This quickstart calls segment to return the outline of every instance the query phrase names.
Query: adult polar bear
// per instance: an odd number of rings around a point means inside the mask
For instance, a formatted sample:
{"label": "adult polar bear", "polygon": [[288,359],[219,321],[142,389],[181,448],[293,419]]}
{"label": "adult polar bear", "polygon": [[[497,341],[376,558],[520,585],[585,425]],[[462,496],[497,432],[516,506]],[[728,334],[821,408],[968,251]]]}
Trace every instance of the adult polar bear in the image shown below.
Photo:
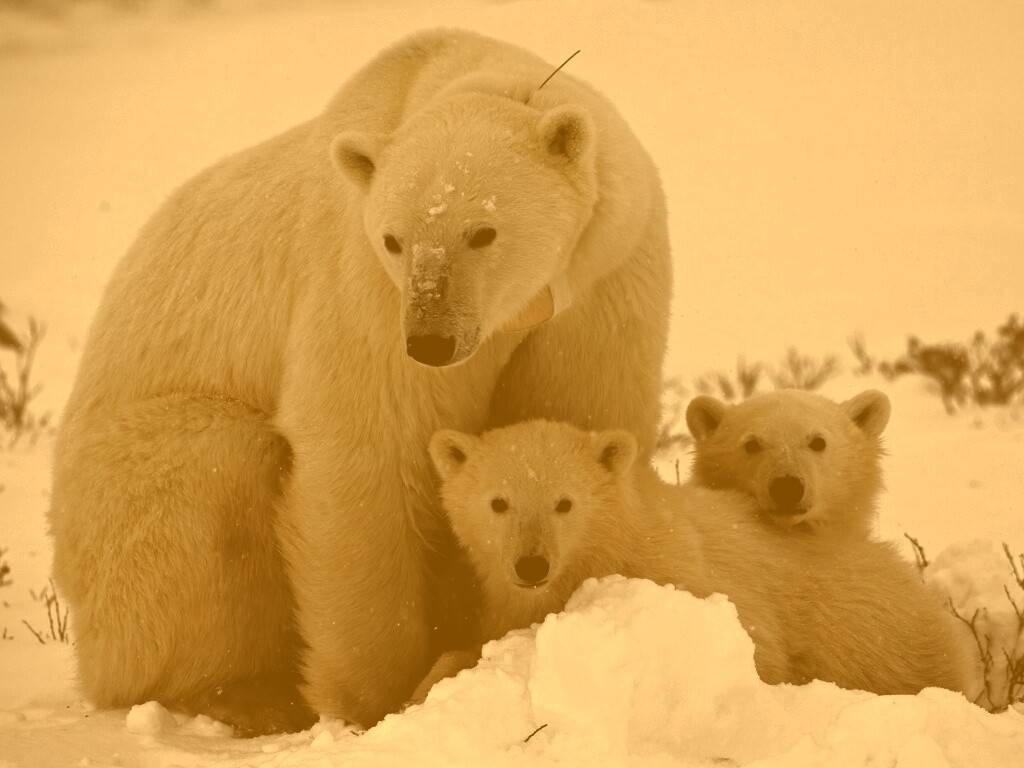
{"label": "adult polar bear", "polygon": [[[459,644],[467,592],[434,488],[426,445],[440,426],[470,432],[534,417],[570,421],[583,428],[625,427],[638,435],[649,453],[655,437],[671,278],[663,197],[653,164],[612,106],[588,86],[562,72],[537,91],[553,66],[518,48],[463,31],[435,30],[408,37],[367,64],[316,119],[216,164],[179,189],[148,224],[114,274],[94,322],[56,448],[51,517],[57,582],[72,606],[81,680],[87,696],[100,706],[123,706],[151,699],[216,716],[249,733],[304,726],[314,710],[368,726],[400,705],[442,648]],[[573,306],[533,330],[501,332],[519,313],[548,299],[550,285],[567,286]]]}

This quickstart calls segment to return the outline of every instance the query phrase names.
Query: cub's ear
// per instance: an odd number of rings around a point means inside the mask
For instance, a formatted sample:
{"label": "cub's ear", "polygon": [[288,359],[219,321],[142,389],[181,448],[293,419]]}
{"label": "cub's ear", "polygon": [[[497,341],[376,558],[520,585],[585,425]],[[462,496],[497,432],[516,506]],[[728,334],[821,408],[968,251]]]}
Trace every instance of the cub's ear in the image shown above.
{"label": "cub's ear", "polygon": [[442,480],[446,481],[459,472],[478,443],[478,438],[472,435],[448,429],[435,432],[431,438],[429,446],[429,452],[433,462]]}
{"label": "cub's ear", "polygon": [[623,475],[631,469],[636,457],[638,448],[636,439],[632,433],[622,429],[614,429],[601,432],[593,436],[593,442],[596,460],[606,469],[617,475]]}
{"label": "cub's ear", "polygon": [[369,186],[377,167],[380,155],[386,143],[387,138],[385,134],[356,131],[347,131],[335,136],[330,147],[330,155],[333,165],[350,181],[357,186],[364,189]]}
{"label": "cub's ear", "polygon": [[582,108],[574,105],[562,105],[547,111],[539,120],[537,130],[541,144],[551,155],[574,163],[582,161],[593,153],[596,133],[593,121],[588,112]]}
{"label": "cub's ear", "polygon": [[877,390],[867,390],[840,404],[840,409],[862,430],[871,438],[877,439],[881,435],[889,420],[891,411],[890,401],[885,394]]}
{"label": "cub's ear", "polygon": [[686,420],[689,431],[697,442],[702,442],[710,437],[719,426],[729,406],[715,398],[707,395],[700,395],[692,400],[687,407]]}

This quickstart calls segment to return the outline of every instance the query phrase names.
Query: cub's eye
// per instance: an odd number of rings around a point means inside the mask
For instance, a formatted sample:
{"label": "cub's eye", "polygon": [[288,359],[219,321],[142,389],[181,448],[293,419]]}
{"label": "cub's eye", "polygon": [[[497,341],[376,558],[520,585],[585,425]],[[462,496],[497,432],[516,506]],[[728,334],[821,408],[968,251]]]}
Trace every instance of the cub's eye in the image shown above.
{"label": "cub's eye", "polygon": [[824,451],[827,445],[826,441],[821,436],[816,436],[810,441],[809,446],[813,451],[819,452]]}
{"label": "cub's eye", "polygon": [[755,437],[751,437],[744,440],[743,447],[746,453],[752,455],[759,453],[763,449],[760,443]]}
{"label": "cub's eye", "polygon": [[555,508],[557,512],[562,513],[568,513],[572,508],[572,503],[569,499],[563,498],[557,504]]}
{"label": "cub's eye", "polygon": [[468,243],[471,248],[482,248],[492,243],[496,237],[496,231],[494,228],[485,226],[478,229],[471,235]]}
{"label": "cub's eye", "polygon": [[388,252],[396,255],[402,253],[402,248],[397,238],[390,234],[386,234],[383,239],[385,248]]}
{"label": "cub's eye", "polygon": [[492,510],[497,513],[502,513],[508,510],[509,506],[506,500],[499,497],[496,497],[491,500],[490,505]]}

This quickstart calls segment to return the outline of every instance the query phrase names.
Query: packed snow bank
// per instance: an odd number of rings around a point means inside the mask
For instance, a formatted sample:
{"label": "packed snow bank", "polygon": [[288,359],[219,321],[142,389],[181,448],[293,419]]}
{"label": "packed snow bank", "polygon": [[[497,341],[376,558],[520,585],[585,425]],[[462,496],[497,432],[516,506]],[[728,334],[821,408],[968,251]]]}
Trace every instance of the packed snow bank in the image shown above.
{"label": "packed snow bank", "polygon": [[[818,682],[804,687],[764,685],[754,671],[752,642],[738,623],[733,605],[720,595],[705,600],[645,581],[613,577],[585,582],[561,614],[550,616],[534,630],[517,632],[486,647],[481,665],[437,686],[422,706],[388,719],[359,740],[392,751],[399,745],[435,765],[477,761],[489,764],[651,765],[732,764],[787,765],[1008,765],[1024,748],[1024,719],[1017,712],[994,717],[949,691],[928,690],[917,696],[879,697]],[[542,725],[543,729],[524,745],[523,738]],[[499,715],[478,720],[480,710]],[[962,744],[971,742],[970,754],[964,754]]]}
{"label": "packed snow bank", "polygon": [[[817,766],[1012,766],[1024,752],[1024,715],[1013,709],[994,716],[949,690],[929,689],[916,696],[878,696],[818,682],[805,686],[769,686],[758,680],[753,663],[753,644],[739,624],[733,605],[720,594],[705,600],[651,582],[614,576],[584,583],[563,612],[487,645],[479,665],[435,686],[425,701],[359,735],[341,722],[325,720],[305,733],[248,740],[231,739],[226,728],[204,717],[186,718],[152,702],[132,708],[127,714],[93,712],[77,703],[59,714],[33,707],[0,714],[0,753],[14,765],[225,766],[494,766],[595,765],[694,766],[698,765]],[[934,579],[955,571],[964,553],[955,551],[937,557]],[[977,569],[995,565],[967,556],[972,575],[949,581],[953,584],[982,583],[988,578]]]}
{"label": "packed snow bank", "polygon": [[[931,688],[917,696],[879,697],[818,682],[804,687],[764,685],[755,674],[752,642],[739,625],[733,605],[720,594],[704,600],[650,582],[613,577],[585,582],[562,614],[552,615],[534,629],[519,631],[486,646],[480,665],[436,686],[425,702],[357,737],[338,724],[324,723],[305,737],[269,740],[263,750],[277,754],[276,765],[590,765],[703,765],[854,766],[880,764],[901,766],[1008,765],[1024,750],[1024,718],[1019,714],[990,715],[955,693]],[[173,716],[153,704],[131,710],[127,729],[157,735],[179,728]]]}

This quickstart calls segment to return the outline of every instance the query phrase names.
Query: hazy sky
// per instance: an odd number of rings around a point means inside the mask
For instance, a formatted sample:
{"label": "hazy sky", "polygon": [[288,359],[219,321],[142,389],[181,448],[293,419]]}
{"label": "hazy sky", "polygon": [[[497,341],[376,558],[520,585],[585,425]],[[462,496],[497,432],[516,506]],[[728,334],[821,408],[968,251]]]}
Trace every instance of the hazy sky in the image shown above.
{"label": "hazy sky", "polygon": [[0,53],[0,263],[0,297],[20,311],[40,313],[68,337],[81,335],[111,268],[142,223],[169,191],[210,162],[314,115],[349,75],[379,48],[412,29],[441,24],[468,27],[522,44],[556,63],[580,47],[570,71],[599,87],[617,104],[660,166],[669,204],[676,287],[669,372],[688,376],[733,363],[738,353],[773,359],[793,343],[811,352],[844,351],[847,336],[861,327],[871,347],[895,351],[895,343],[913,331],[927,339],[966,338],[976,327],[992,328],[1014,308],[1024,310],[1024,4],[1008,2],[793,3],[651,2],[532,2],[514,3],[337,3],[276,12],[226,14],[81,33],[71,47]]}

